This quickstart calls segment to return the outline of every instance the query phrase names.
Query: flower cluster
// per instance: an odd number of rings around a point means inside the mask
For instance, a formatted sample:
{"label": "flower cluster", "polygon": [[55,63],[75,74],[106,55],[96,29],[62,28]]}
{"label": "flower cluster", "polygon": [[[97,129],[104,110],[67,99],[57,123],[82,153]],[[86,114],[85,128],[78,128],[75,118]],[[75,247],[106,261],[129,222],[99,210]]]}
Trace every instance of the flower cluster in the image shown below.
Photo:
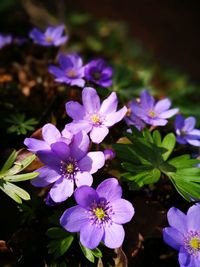
{"label": "flower cluster", "polygon": [[139,130],[144,128],[146,124],[148,124],[154,126],[164,126],[168,123],[167,119],[172,117],[173,116],[178,112],[178,108],[170,109],[171,103],[169,99],[167,98],[160,100],[159,101],[155,103],[155,99],[151,96],[147,90],[145,90],[141,92],[139,101],[133,101],[129,103],[129,112],[126,121],[128,125],[135,125]]}

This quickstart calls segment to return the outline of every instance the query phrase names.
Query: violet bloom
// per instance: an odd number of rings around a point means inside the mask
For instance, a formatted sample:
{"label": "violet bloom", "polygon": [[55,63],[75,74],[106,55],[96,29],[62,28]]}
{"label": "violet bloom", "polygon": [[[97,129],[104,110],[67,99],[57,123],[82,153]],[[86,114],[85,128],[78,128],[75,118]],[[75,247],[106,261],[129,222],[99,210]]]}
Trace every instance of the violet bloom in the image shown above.
{"label": "violet bloom", "polygon": [[169,245],[175,249],[179,251],[178,259],[181,267],[200,267],[200,205],[196,204],[189,208],[186,215],[179,210],[173,207],[169,210],[167,216],[170,227],[164,228],[163,233],[163,237],[165,242]]}
{"label": "violet bloom", "polygon": [[196,129],[195,130],[196,119],[193,117],[192,116],[185,119],[184,118],[183,116],[179,114],[179,115],[176,116],[175,123],[175,128],[177,136],[177,142],[180,144],[184,144],[188,143],[194,146],[200,146],[200,130]]}
{"label": "violet bloom", "polygon": [[49,123],[42,127],[42,140],[41,140],[34,138],[27,138],[24,140],[24,144],[28,147],[28,150],[34,153],[37,153],[38,151],[45,150],[51,150],[51,146],[53,143],[61,141],[67,144],[68,145],[71,143],[73,136],[74,135],[65,129],[60,133],[60,132],[53,124]]}
{"label": "violet bloom", "polygon": [[134,107],[139,105],[139,103],[135,101],[132,101],[128,103],[128,111],[124,119],[125,119],[126,122],[128,126],[130,125],[134,125],[137,129],[141,131],[141,130],[145,128],[146,124],[145,123],[142,119],[139,118],[141,117],[136,116],[134,112]]}
{"label": "violet bloom", "polygon": [[64,27],[65,29],[64,25],[61,25],[57,26],[48,26],[44,33],[39,30],[40,29],[34,28],[33,28],[29,34],[30,38],[36,43],[43,46],[59,46],[63,44],[68,40],[68,36],[64,35],[63,37]]}
{"label": "violet bloom", "polygon": [[156,103],[155,104],[155,99],[151,96],[147,90],[145,90],[141,92],[140,97],[140,103],[134,102],[133,101],[131,109],[133,113],[133,114],[139,118],[145,123],[149,124],[153,126],[163,126],[167,124],[167,119],[171,117],[177,113],[178,109],[177,108],[171,109],[169,109],[171,105],[171,101],[167,98],[161,100]]}
{"label": "violet bloom", "polygon": [[61,225],[69,232],[80,232],[80,241],[86,248],[93,249],[97,247],[102,240],[106,246],[110,248],[117,248],[121,246],[123,242],[125,233],[122,224],[129,222],[132,218],[134,214],[134,208],[130,202],[121,198],[122,194],[122,190],[116,178],[110,178],[105,180],[98,186],[96,190],[88,186],[82,186],[75,191],[74,196],[78,205],[67,209],[63,214],[60,220]]}
{"label": "violet bloom", "polygon": [[5,35],[0,34],[0,49],[7,45],[11,44],[12,40],[12,36],[11,35],[7,35],[3,36]]}
{"label": "violet bloom", "polygon": [[107,66],[106,62],[102,59],[97,59],[89,62],[85,67],[85,78],[89,81],[91,81],[100,86],[104,87],[108,87],[112,85],[112,77],[113,71],[111,67]]}
{"label": "violet bloom", "polygon": [[[91,185],[93,181],[92,173],[93,174],[104,165],[105,161],[103,152],[95,151],[97,152],[88,152],[89,144],[89,138],[87,134],[82,131],[73,136],[73,140],[70,144],[66,144],[65,140],[56,141],[50,145],[51,150],[47,149],[47,150],[42,149],[37,151],[37,155],[39,158],[45,165],[36,171],[40,174],[30,182],[37,187],[44,187],[50,184],[53,184],[50,190],[49,194],[51,199],[55,202],[60,202],[64,201],[73,194],[74,188],[74,182],[76,186],[87,185]],[[29,148],[31,145],[29,139]]]}
{"label": "violet bloom", "polygon": [[74,120],[69,124],[65,126],[70,132],[76,133],[81,130],[85,130],[88,134],[90,131],[90,136],[91,140],[95,143],[100,143],[105,137],[108,134],[109,130],[108,128],[112,126],[123,118],[127,111],[127,109],[125,106],[116,112],[118,102],[116,93],[112,92],[100,105],[100,99],[95,89],[89,87],[85,87],[82,92],[82,99],[83,105],[80,105],[78,102],[72,101],[66,103],[66,113]]}
{"label": "violet bloom", "polygon": [[75,54],[63,55],[65,54],[60,54],[58,59],[60,66],[60,68],[53,65],[50,65],[48,69],[50,73],[54,75],[56,77],[55,81],[68,84],[73,86],[75,85],[81,87],[85,86],[85,80],[83,79],[84,75],[84,69],[82,59],[79,55]]}

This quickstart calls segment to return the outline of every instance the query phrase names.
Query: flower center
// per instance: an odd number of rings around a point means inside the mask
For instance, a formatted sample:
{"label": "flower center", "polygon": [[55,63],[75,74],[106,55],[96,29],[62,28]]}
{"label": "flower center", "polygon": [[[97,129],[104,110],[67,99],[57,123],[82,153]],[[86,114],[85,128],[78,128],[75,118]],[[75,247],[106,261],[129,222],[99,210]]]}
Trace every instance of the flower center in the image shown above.
{"label": "flower center", "polygon": [[48,36],[46,38],[45,36],[45,41],[49,43],[51,43],[53,41],[52,37]]}
{"label": "flower center", "polygon": [[152,110],[151,111],[150,110],[148,114],[151,118],[155,118],[156,117],[156,113]]}
{"label": "flower center", "polygon": [[69,162],[66,166],[66,169],[67,173],[73,173],[74,171],[74,164],[70,163]]}
{"label": "flower center", "polygon": [[76,78],[77,76],[77,72],[76,71],[72,69],[72,70],[67,71],[66,75],[70,78]]}
{"label": "flower center", "polygon": [[99,115],[95,114],[93,114],[90,118],[93,124],[97,125],[101,123],[101,119]]}
{"label": "flower center", "polygon": [[94,79],[95,80],[99,80],[101,78],[102,74],[98,71],[94,71],[92,74],[92,76]]}
{"label": "flower center", "polygon": [[75,160],[71,158],[66,162],[62,161],[61,162],[60,169],[62,177],[68,179],[72,180],[74,179],[76,174],[79,170],[78,164],[77,164],[76,160]]}
{"label": "flower center", "polygon": [[102,208],[95,208],[93,211],[97,218],[101,220],[102,219],[106,216],[107,216]]}
{"label": "flower center", "polygon": [[190,254],[194,256],[199,256],[200,250],[200,231],[189,231],[187,234],[187,235],[184,240],[184,245],[189,254]]}
{"label": "flower center", "polygon": [[112,207],[109,202],[105,201],[107,200],[103,198],[101,198],[97,201],[94,201],[91,203],[89,211],[87,211],[91,224],[95,224],[96,227],[103,227],[103,226],[112,224],[112,216],[114,213]]}

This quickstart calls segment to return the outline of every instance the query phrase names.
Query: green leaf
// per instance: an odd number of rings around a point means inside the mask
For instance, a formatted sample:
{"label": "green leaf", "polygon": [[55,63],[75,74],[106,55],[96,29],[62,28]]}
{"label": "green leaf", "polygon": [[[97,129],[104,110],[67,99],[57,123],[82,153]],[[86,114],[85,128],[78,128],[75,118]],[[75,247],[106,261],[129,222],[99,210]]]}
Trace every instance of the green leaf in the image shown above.
{"label": "green leaf", "polygon": [[98,258],[101,258],[103,256],[101,250],[97,248],[92,250],[91,250],[93,255]]}
{"label": "green leaf", "polygon": [[21,198],[25,200],[30,200],[30,195],[23,189],[13,184],[12,183],[6,182],[7,186],[7,189],[13,192]]}
{"label": "green leaf", "polygon": [[50,238],[55,239],[57,239],[61,238],[66,237],[67,233],[65,230],[59,227],[54,227],[50,228],[47,230],[46,235]]}
{"label": "green leaf", "polygon": [[14,182],[18,182],[32,179],[39,175],[39,173],[37,172],[34,172],[30,173],[22,174],[10,176],[5,176],[4,179],[5,181]]}
{"label": "green leaf", "polygon": [[68,250],[72,243],[74,239],[74,237],[73,235],[69,235],[66,233],[64,234],[67,234],[67,237],[60,239],[55,239],[49,242],[48,246],[47,244],[49,254],[53,254],[54,258],[56,259],[60,257]]}
{"label": "green leaf", "polygon": [[20,172],[30,165],[35,159],[37,157],[33,154],[34,155],[31,155],[27,157],[21,161],[20,162],[16,162],[14,166],[7,172],[6,173],[7,176],[11,176],[16,174]]}
{"label": "green leaf", "polygon": [[93,251],[89,249],[84,246],[80,243],[79,244],[81,249],[84,255],[90,262],[94,263],[95,262],[95,258],[92,252]]}
{"label": "green leaf", "polygon": [[159,131],[157,130],[153,131],[153,134],[152,135],[154,144],[160,147],[161,145],[162,140],[161,139],[161,135]]}
{"label": "green leaf", "polygon": [[162,154],[163,159],[166,161],[168,159],[172,152],[175,146],[176,142],[176,138],[174,134],[172,133],[170,133],[166,135],[163,140],[161,146],[167,150],[166,152]]}
{"label": "green leaf", "polygon": [[13,164],[17,157],[17,153],[15,149],[10,155],[3,166],[0,172],[0,175],[4,173],[10,169],[10,168]]}
{"label": "green leaf", "polygon": [[0,189],[11,198],[16,202],[20,204],[22,203],[22,201],[20,197],[15,193],[9,185],[9,183],[5,182],[2,180],[0,182]]}

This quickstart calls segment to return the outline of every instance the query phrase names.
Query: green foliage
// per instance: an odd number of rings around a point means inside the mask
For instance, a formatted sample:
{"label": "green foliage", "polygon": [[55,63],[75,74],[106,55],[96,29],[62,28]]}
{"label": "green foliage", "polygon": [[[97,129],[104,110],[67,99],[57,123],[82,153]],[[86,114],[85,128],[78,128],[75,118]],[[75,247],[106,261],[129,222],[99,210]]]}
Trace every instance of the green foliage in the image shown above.
{"label": "green foliage", "polygon": [[28,131],[32,131],[35,129],[34,125],[38,124],[38,122],[35,118],[31,118],[27,120],[26,119],[25,114],[16,113],[18,114],[13,114],[11,115],[7,118],[4,120],[8,123],[12,125],[7,129],[8,134],[9,133],[15,133],[18,135],[26,135]]}
{"label": "green foliage", "polygon": [[90,262],[94,263],[95,261],[95,257],[97,258],[101,258],[102,256],[102,251],[101,253],[100,249],[97,248],[92,250],[87,248],[80,243],[79,244],[81,249],[84,255]]}
{"label": "green foliage", "polygon": [[53,257],[55,260],[65,254],[71,245],[74,239],[74,236],[70,233],[69,233],[62,229],[58,227],[53,227],[49,229],[48,230],[46,234],[51,240],[48,245],[48,253],[53,255]]}
{"label": "green foliage", "polygon": [[36,156],[32,155],[20,161],[16,162],[15,162],[17,158],[17,152],[14,150],[10,155],[4,164],[0,171],[0,189],[15,201],[20,204],[22,203],[22,199],[24,200],[28,200],[30,199],[30,195],[23,189],[12,183],[15,182],[19,182],[32,179],[36,177],[39,174],[36,172],[21,174],[17,174],[19,173],[27,167],[34,160]]}
{"label": "green foliage", "polygon": [[195,166],[200,161],[196,159],[191,159],[189,155],[185,155],[173,158],[169,160],[169,158],[173,151],[176,143],[176,139],[173,133],[169,133],[162,139],[158,129],[151,134],[146,128],[142,133],[132,127],[132,134],[128,133],[124,134],[132,142],[129,144],[115,144],[114,147],[116,150],[118,156],[122,161],[122,167],[127,171],[122,174],[122,179],[131,182],[131,189],[138,189],[145,185],[156,183],[161,178],[161,174],[167,176],[171,181],[179,193],[188,201],[195,200],[200,200],[200,169]]}

